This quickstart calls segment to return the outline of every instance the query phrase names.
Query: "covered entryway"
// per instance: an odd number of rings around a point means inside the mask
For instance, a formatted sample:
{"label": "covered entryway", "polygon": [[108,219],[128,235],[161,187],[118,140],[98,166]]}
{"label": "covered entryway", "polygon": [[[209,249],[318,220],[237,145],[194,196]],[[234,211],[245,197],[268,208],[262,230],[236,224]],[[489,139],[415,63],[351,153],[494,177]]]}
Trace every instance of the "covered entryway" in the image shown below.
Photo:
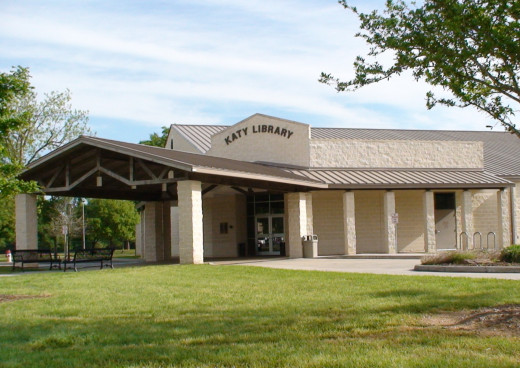
{"label": "covered entryway", "polygon": [[[146,261],[163,261],[171,258],[171,207],[178,208],[179,256],[181,263],[203,263],[203,215],[202,196],[221,187],[230,188],[235,191],[245,193],[269,192],[284,193],[305,192],[312,189],[326,188],[325,184],[270,166],[196,154],[91,137],[81,137],[32,163],[21,175],[22,179],[38,181],[43,194],[66,196],[133,200],[145,204],[143,236],[144,256]],[[37,249],[36,194],[20,194],[17,200],[17,249]],[[288,233],[286,229],[280,233],[279,221],[275,220],[274,235]],[[296,225],[292,233],[298,234],[294,241],[300,240],[299,229]],[[277,247],[276,238],[270,250],[274,252]]]}
{"label": "covered entryway", "polygon": [[435,233],[437,248],[439,250],[447,250],[456,249],[457,243],[456,214],[456,203],[454,191],[449,193],[435,193],[434,197],[435,213]]}

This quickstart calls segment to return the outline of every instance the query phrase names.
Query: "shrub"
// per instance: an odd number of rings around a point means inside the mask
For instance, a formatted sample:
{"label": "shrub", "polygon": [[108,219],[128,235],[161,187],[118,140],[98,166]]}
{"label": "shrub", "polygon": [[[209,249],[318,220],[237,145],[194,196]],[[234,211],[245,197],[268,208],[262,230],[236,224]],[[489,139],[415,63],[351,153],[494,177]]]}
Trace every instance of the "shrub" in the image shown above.
{"label": "shrub", "polygon": [[500,256],[500,260],[505,262],[512,263],[520,263],[520,245],[516,244],[518,245],[512,245],[503,249],[501,252]]}
{"label": "shrub", "polygon": [[453,251],[450,252],[443,252],[430,256],[424,257],[421,261],[422,264],[427,265],[452,264],[466,264],[468,260],[476,259],[477,254],[473,252]]}

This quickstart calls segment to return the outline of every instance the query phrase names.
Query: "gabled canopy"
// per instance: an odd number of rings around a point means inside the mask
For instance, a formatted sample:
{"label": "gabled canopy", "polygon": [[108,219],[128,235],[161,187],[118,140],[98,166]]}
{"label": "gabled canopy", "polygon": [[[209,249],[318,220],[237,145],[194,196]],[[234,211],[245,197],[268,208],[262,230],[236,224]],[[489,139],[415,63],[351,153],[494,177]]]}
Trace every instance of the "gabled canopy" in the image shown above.
{"label": "gabled canopy", "polygon": [[65,196],[138,200],[177,200],[176,182],[183,180],[197,180],[203,183],[203,188],[208,189],[217,185],[226,185],[245,188],[255,188],[282,191],[301,191],[328,187],[324,184],[277,168],[251,163],[142,145],[91,137],[82,136],[77,139],[30,164],[20,177],[26,180],[34,180],[39,183],[44,193]]}

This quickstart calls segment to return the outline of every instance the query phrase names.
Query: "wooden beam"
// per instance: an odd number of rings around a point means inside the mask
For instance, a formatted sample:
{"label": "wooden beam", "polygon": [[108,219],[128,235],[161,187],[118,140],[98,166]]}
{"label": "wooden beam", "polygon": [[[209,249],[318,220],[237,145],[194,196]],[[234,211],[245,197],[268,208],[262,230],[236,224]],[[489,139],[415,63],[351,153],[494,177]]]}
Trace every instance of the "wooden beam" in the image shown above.
{"label": "wooden beam", "polygon": [[52,185],[55,181],[59,175],[63,170],[65,166],[64,165],[60,165],[62,166],[59,166],[54,174],[51,178],[49,182],[47,183],[46,187],[51,187]]}
{"label": "wooden beam", "polygon": [[137,159],[138,164],[139,164],[144,171],[153,179],[157,179],[157,177],[151,170],[141,159]]}
{"label": "wooden beam", "polygon": [[94,167],[86,173],[76,180],[71,184],[68,186],[70,190],[71,189],[75,187],[79,184],[98,171],[98,169]]}
{"label": "wooden beam", "polygon": [[129,179],[130,181],[134,181],[134,158],[131,156],[130,155],[129,162]]}
{"label": "wooden beam", "polygon": [[232,189],[246,196],[248,195],[248,192],[240,188],[235,186],[231,186],[231,190]]}
{"label": "wooden beam", "polygon": [[148,180],[137,180],[131,181],[124,177],[108,169],[101,167],[99,171],[125,184],[129,186],[148,185],[160,184],[171,183],[176,183],[184,178],[162,179],[157,178]]}
{"label": "wooden beam", "polygon": [[65,171],[65,186],[68,187],[70,186],[70,165],[69,161],[66,162]]}
{"label": "wooden beam", "polygon": [[201,196],[202,196],[209,192],[218,187],[218,185],[210,185],[210,186],[201,191]]}

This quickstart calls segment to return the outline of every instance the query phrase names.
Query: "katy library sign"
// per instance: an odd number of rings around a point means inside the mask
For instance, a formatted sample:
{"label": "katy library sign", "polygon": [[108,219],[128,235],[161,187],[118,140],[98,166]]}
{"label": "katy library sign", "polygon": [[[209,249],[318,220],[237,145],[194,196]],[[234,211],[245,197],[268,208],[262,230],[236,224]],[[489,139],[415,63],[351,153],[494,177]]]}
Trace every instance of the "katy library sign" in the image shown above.
{"label": "katy library sign", "polygon": [[232,133],[225,138],[224,139],[226,146],[237,140],[250,134],[271,134],[280,136],[285,138],[290,139],[294,132],[285,128],[282,128],[278,126],[272,125],[262,124],[241,128]]}

